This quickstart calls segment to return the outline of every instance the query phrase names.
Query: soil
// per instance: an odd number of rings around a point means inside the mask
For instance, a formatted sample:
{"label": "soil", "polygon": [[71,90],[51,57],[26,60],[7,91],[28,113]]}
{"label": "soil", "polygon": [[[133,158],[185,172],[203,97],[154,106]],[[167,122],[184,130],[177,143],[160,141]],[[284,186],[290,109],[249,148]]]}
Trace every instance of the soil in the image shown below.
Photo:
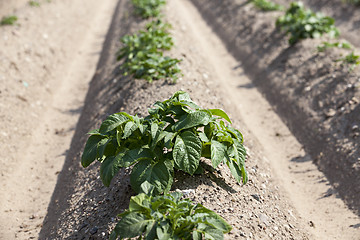
{"label": "soil", "polygon": [[[360,163],[358,128],[360,124],[360,92],[359,71],[348,72],[347,68],[334,64],[339,52],[315,53],[314,48],[321,40],[306,40],[288,48],[287,37],[277,31],[273,22],[280,12],[264,13],[241,1],[171,0],[164,9],[165,19],[173,25],[172,33],[176,47],[166,54],[183,59],[180,65],[184,76],[174,85],[162,79],[151,84],[122,75],[115,54],[120,46],[118,39],[141,28],[145,22],[133,16],[129,0],[107,1],[100,5],[94,0],[65,1],[44,1],[38,9],[25,5],[16,12],[20,20],[20,25],[0,28],[2,48],[0,52],[0,112],[1,130],[1,183],[0,210],[0,239],[106,239],[118,220],[116,215],[128,207],[129,198],[134,194],[129,185],[129,169],[123,169],[107,189],[99,178],[99,164],[94,164],[84,170],[80,165],[80,158],[89,130],[96,128],[111,113],[123,111],[144,116],[153,102],[169,98],[177,90],[186,90],[195,102],[206,108],[222,108],[229,114],[235,126],[243,133],[248,153],[246,165],[250,181],[245,185],[238,185],[225,166],[201,176],[192,176],[176,173],[173,189],[186,193],[188,197],[217,212],[234,227],[225,239],[360,239],[359,169]],[[340,14],[336,16],[344,36],[349,42],[358,30],[348,28]],[[358,17],[345,18],[355,26]],[[329,4],[325,0],[322,6],[331,14]],[[321,9],[320,4],[312,7]],[[342,4],[335,0],[332,4]]]}
{"label": "soil", "polygon": [[[14,12],[19,18],[17,25],[0,27],[0,43],[2,47],[0,51],[0,151],[0,186],[1,190],[0,201],[0,239],[33,239],[37,237],[42,225],[58,175],[62,167],[82,108],[89,83],[96,70],[96,66],[116,1],[108,1],[99,7],[96,1],[80,1],[67,0],[63,1],[40,1],[40,7],[32,7],[27,4],[22,5]],[[13,5],[8,2],[8,7],[17,5]]]}
{"label": "soil", "polygon": [[[333,63],[339,57],[340,53],[336,51],[330,51],[323,54],[317,52],[315,47],[327,39],[309,40],[303,41],[294,46],[289,46],[286,37],[275,28],[275,20],[282,12],[263,13],[259,12],[250,4],[246,4],[236,1],[231,2],[215,1],[208,3],[204,1],[192,1],[200,8],[203,15],[225,42],[229,51],[241,62],[246,74],[251,76],[254,84],[266,97],[289,127],[298,140],[304,145],[306,152],[312,156],[319,169],[323,171],[349,207],[359,214],[360,200],[358,196],[360,192],[359,177],[359,153],[360,145],[358,128],[360,119],[359,89],[360,81],[358,72],[349,72],[348,67]],[[340,25],[340,29],[344,36],[353,36],[359,33],[359,29],[351,33]],[[357,22],[358,17],[352,14],[352,18],[346,17],[349,26]],[[262,41],[253,41],[253,39],[262,39]]]}

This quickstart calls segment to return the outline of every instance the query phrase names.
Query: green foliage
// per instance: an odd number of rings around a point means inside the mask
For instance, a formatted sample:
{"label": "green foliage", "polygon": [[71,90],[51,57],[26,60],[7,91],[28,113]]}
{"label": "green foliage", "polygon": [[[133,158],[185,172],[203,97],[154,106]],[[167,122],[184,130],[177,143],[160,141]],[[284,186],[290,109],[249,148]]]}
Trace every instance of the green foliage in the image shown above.
{"label": "green foliage", "polygon": [[11,15],[13,16],[9,16],[3,17],[0,23],[0,25],[14,25],[17,20],[18,20],[17,16]]}
{"label": "green foliage", "polygon": [[360,5],[360,0],[344,0],[345,2],[357,5]]}
{"label": "green foliage", "polygon": [[29,5],[33,7],[40,7],[40,3],[37,1],[31,0],[30,2],[29,0]]}
{"label": "green foliage", "polygon": [[254,5],[256,7],[261,10],[266,11],[280,11],[284,10],[284,8],[283,6],[270,1],[264,0],[251,0],[251,1]]}
{"label": "green foliage", "polygon": [[317,46],[317,49],[319,52],[323,52],[330,48],[335,48],[348,49],[352,49],[353,47],[350,43],[346,42],[336,42],[332,43],[328,42],[323,42],[322,45]]}
{"label": "green foliage", "polygon": [[[169,240],[182,239],[186,240],[197,239],[208,239],[223,240],[223,234],[231,231],[232,227],[222,218],[214,212],[206,208],[200,204],[195,204],[188,199],[181,199],[182,194],[177,192],[155,197],[149,196],[152,192],[146,192],[149,194],[141,193],[136,196],[131,197],[129,209],[120,215],[121,219],[117,224],[110,237],[110,240],[140,237],[137,239],[158,239]],[[142,186],[146,186],[146,181]]]}
{"label": "green foliage", "polygon": [[351,52],[351,53],[342,58],[341,58],[336,61],[341,61],[343,65],[344,64],[345,64],[349,66],[349,71],[353,71],[354,70],[356,66],[360,65],[360,56],[355,54],[353,53],[355,52]]}
{"label": "green foliage", "polygon": [[202,109],[192,101],[186,92],[179,91],[166,101],[155,103],[153,108],[149,109],[149,115],[144,118],[140,118],[123,112],[112,114],[101,124],[100,128],[91,132],[83,153],[81,161],[84,168],[96,160],[101,161],[100,176],[105,186],[109,186],[111,180],[116,175],[120,168],[134,166],[130,177],[131,185],[135,192],[139,193],[141,184],[146,181],[155,187],[154,194],[159,194],[170,191],[173,180],[174,169],[181,170],[191,175],[200,170],[200,157],[210,158],[215,169],[220,163],[224,163],[229,167],[232,174],[238,182],[247,183],[247,174],[245,168],[246,151],[243,145],[243,137],[239,131],[225,124],[224,120],[231,124],[230,120],[226,113],[219,109]]}
{"label": "green foliage", "polygon": [[150,82],[159,79],[171,79],[172,83],[176,81],[181,72],[178,66],[179,61],[181,60],[163,56],[162,50],[169,50],[173,45],[173,41],[167,30],[172,27],[170,24],[164,23],[160,20],[156,20],[147,24],[145,31],[140,30],[137,34],[124,36],[121,40],[124,46],[118,51],[118,60],[125,58],[124,64],[120,67],[124,70],[126,76],[128,74],[133,74],[136,79],[144,79]]}
{"label": "green foliage", "polygon": [[350,43],[346,42],[337,42],[331,43],[327,42],[323,42],[322,45],[318,46],[317,47],[317,48],[319,52],[323,52],[330,48],[339,48],[348,50],[352,50],[352,52],[348,54],[344,57],[337,59],[336,62],[341,62],[342,65],[346,65],[349,66],[349,71],[353,71],[354,70],[356,66],[360,65],[360,59],[359,61],[360,56],[355,54],[354,53],[353,47]]}
{"label": "green foliage", "polygon": [[287,10],[284,16],[279,17],[276,22],[276,25],[286,32],[286,33],[291,35],[289,40],[289,44],[294,44],[302,39],[311,38],[317,38],[321,36],[325,33],[328,33],[330,37],[335,37],[339,36],[339,31],[334,25],[335,20],[330,17],[324,16],[320,13],[315,13],[310,10],[306,10],[301,2],[292,2],[290,6]]}
{"label": "green foliage", "polygon": [[152,17],[158,17],[161,11],[161,7],[167,2],[164,0],[132,0],[135,10],[135,14],[140,16],[145,19]]}

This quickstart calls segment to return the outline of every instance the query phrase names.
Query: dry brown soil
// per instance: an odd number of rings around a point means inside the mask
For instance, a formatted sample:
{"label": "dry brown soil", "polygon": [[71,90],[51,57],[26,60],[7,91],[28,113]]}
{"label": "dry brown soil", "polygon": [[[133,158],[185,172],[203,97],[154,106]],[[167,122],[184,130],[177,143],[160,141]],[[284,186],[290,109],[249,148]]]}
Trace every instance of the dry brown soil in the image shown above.
{"label": "dry brown soil", "polygon": [[[360,123],[359,104],[348,100],[360,98],[358,71],[349,73],[331,60],[337,56],[314,54],[313,47],[321,40],[307,40],[292,48],[288,48],[286,38],[275,30],[274,20],[279,13],[262,13],[242,1],[170,0],[164,10],[165,17],[173,26],[172,32],[176,47],[167,54],[182,59],[181,66],[184,76],[174,85],[162,80],[150,84],[122,76],[115,54],[120,45],[118,38],[141,28],[145,23],[134,16],[128,0],[98,2],[94,0],[43,1],[38,9],[24,4],[14,12],[20,18],[18,26],[0,27],[0,43],[4,46],[0,51],[0,159],[1,194],[0,199],[0,239],[106,239],[117,220],[116,215],[128,207],[129,197],[134,194],[129,185],[129,169],[123,169],[108,188],[104,187],[99,178],[99,165],[95,164],[84,170],[80,165],[80,156],[87,137],[86,132],[97,127],[111,113],[123,111],[144,116],[148,107],[157,100],[164,100],[178,90],[187,90],[195,102],[204,107],[224,109],[244,136],[249,155],[246,164],[250,181],[244,186],[237,184],[225,166],[220,166],[219,170],[195,177],[177,173],[173,188],[188,193],[188,197],[217,212],[233,225],[233,229],[226,239],[360,239],[359,194],[357,188],[341,190],[349,182],[348,178],[359,172],[357,162],[350,162],[360,157],[358,150],[359,140],[348,128]],[[343,27],[345,37],[354,35],[353,30]],[[323,114],[331,108],[337,113],[330,117]],[[341,156],[338,164],[333,162],[334,156]],[[328,174],[345,176],[338,180]],[[357,177],[350,185],[360,185]],[[322,143],[317,136],[326,137]],[[327,151],[332,147],[339,151]]]}
{"label": "dry brown soil", "polygon": [[95,72],[97,63],[116,2],[108,0],[99,6],[98,1],[64,0],[66,1],[40,1],[40,7],[30,7],[27,1],[6,2],[7,6],[19,19],[15,26],[6,26],[0,27],[0,92],[0,164],[0,186],[1,190],[0,201],[0,239],[35,239],[40,231],[57,178],[63,164],[84,102],[84,98],[88,88],[88,84]]}

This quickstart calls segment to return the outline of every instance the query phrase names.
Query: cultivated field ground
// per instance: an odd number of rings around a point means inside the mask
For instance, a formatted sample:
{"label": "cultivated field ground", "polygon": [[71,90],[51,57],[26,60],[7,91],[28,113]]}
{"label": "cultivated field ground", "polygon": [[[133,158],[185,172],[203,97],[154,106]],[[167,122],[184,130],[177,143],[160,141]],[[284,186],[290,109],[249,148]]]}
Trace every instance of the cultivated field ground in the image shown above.
{"label": "cultivated field ground", "polygon": [[[221,164],[215,171],[207,169],[203,175],[190,175],[176,171],[172,190],[185,193],[188,198],[212,210],[224,218],[234,228],[224,239],[360,239],[360,66],[351,71],[348,66],[337,61],[346,51],[342,49],[330,49],[321,53],[316,48],[325,41],[332,41],[327,35],[314,39],[305,39],[289,46],[287,35],[276,27],[276,19],[285,13],[281,11],[264,12],[255,7],[251,2],[236,0],[168,0],[162,11],[163,19],[172,25],[170,32],[176,44],[166,55],[182,60],[179,64],[182,74],[175,84],[164,79],[154,81],[136,80],[130,75],[124,76],[120,68],[125,62],[117,60],[117,52],[122,45],[119,38],[143,29],[148,21],[136,16],[130,0],[50,0],[39,0],[35,7],[27,1],[0,1],[0,18],[15,14],[19,20],[13,25],[0,26],[0,164],[0,239],[108,239],[119,218],[116,216],[128,208],[130,197],[135,194],[130,185],[130,169],[122,168],[107,188],[102,184],[99,174],[100,163],[83,168],[80,162],[89,131],[96,128],[111,114],[121,111],[144,117],[153,103],[167,99],[179,90],[186,91],[197,104],[205,108],[221,108],[228,114],[234,126],[242,132],[247,153],[246,164],[249,180],[245,185],[237,183],[226,166]],[[305,6],[335,19],[335,24],[341,32],[338,41],[346,41],[352,44],[354,53],[360,54],[360,7],[341,0],[315,1],[305,0]],[[291,1],[273,0],[287,8]]]}

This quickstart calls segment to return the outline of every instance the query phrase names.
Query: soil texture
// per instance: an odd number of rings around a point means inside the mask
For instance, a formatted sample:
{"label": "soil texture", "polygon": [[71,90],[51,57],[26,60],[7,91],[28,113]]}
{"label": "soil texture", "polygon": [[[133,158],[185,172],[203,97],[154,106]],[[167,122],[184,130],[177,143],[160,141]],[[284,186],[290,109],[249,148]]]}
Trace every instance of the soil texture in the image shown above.
{"label": "soil texture", "polygon": [[[306,40],[290,47],[286,36],[275,27],[275,20],[282,12],[260,12],[249,3],[238,0],[170,0],[164,9],[164,18],[173,26],[171,33],[175,40],[175,48],[164,54],[183,59],[180,64],[183,74],[176,84],[161,80],[150,83],[123,75],[120,69],[122,62],[116,61],[116,53],[121,46],[119,39],[144,27],[146,22],[135,16],[129,0],[108,0],[103,2],[78,0],[44,1],[37,8],[24,5],[9,6],[19,17],[19,25],[0,27],[0,41],[5,47],[0,50],[0,125],[0,160],[3,166],[0,170],[1,190],[0,203],[0,239],[107,239],[118,220],[117,215],[127,209],[130,197],[135,194],[130,187],[129,176],[131,169],[122,169],[108,188],[103,186],[99,176],[99,164],[93,164],[85,169],[80,166],[80,159],[89,131],[100,126],[101,122],[110,114],[121,111],[145,116],[149,107],[158,100],[163,101],[179,90],[187,91],[195,102],[205,108],[220,108],[229,114],[234,126],[243,133],[248,154],[246,164],[250,181],[245,185],[237,184],[225,164],[214,171],[206,170],[206,174],[193,176],[176,172],[172,190],[182,192],[189,198],[216,212],[227,220],[234,228],[224,239],[360,239],[360,151],[360,81],[359,70],[349,72],[347,67],[334,63],[341,51],[316,53],[316,46],[327,38]],[[356,41],[358,18],[355,13],[346,17],[333,10],[333,6],[342,6],[337,9],[344,13],[352,12],[340,0],[316,2],[305,1],[306,5],[335,17],[344,38],[359,47]],[[274,1],[286,5],[289,1]]]}

